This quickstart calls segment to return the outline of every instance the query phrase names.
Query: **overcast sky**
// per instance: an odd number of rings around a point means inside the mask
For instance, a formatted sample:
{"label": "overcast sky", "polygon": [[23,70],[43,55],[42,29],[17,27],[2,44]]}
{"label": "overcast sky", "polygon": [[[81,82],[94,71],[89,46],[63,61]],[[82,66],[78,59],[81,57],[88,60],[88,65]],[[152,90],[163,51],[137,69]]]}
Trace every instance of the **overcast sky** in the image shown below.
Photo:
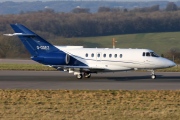
{"label": "overcast sky", "polygon": [[[0,2],[5,2],[6,1],[22,2],[22,1],[28,1],[28,2],[32,2],[32,1],[62,1],[62,0],[0,0]],[[104,0],[104,1],[180,1],[180,0]],[[74,0],[74,1],[81,1],[81,0]],[[67,0],[67,1],[70,1],[70,0]],[[83,0],[83,1],[86,1],[86,0]],[[90,0],[87,0],[87,1],[90,1]],[[66,0],[64,0],[65,2]],[[94,2],[95,0],[93,0]],[[99,0],[99,1],[101,1]],[[72,0],[73,1],[73,0]],[[103,1],[103,0],[102,0]]]}

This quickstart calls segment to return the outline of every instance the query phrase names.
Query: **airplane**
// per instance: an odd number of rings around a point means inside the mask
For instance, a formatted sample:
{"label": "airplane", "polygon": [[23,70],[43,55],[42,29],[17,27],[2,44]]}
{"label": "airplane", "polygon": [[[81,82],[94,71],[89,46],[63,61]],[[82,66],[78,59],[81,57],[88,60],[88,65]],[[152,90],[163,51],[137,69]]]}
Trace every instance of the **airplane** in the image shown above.
{"label": "airplane", "polygon": [[154,51],[147,49],[135,49],[127,48],[129,49],[113,48],[85,48],[82,46],[56,46],[51,44],[41,37],[23,25],[19,24],[15,23],[17,24],[11,24],[12,29],[16,32],[12,34],[5,34],[3,35],[10,36],[18,36],[19,38],[31,55],[31,59],[37,62],[56,69],[62,71],[66,71],[75,75],[77,79],[88,78],[90,78],[92,73],[96,73],[115,72],[122,71],[141,70],[141,69],[150,71],[151,73],[151,78],[155,80],[156,76],[154,70],[157,69],[167,68],[172,67],[176,65],[173,61],[167,59],[159,56]]}

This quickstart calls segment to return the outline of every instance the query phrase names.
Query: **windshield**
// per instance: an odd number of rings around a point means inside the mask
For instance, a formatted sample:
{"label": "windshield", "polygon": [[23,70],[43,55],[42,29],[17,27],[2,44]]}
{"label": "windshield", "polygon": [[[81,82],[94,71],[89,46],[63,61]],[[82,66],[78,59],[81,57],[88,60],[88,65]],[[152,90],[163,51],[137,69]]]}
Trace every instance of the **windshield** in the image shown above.
{"label": "windshield", "polygon": [[152,57],[159,57],[156,53],[152,52],[150,52]]}
{"label": "windshield", "polygon": [[153,52],[143,52],[142,56],[152,57],[150,56],[154,57],[158,57],[160,56]]}

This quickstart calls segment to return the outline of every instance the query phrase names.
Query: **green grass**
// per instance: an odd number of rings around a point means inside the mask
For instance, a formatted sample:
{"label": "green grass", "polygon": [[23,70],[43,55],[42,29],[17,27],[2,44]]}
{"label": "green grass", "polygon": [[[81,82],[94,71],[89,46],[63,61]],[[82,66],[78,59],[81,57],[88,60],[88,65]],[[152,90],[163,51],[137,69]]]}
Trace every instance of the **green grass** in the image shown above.
{"label": "green grass", "polygon": [[180,91],[165,91],[163,90],[159,91],[155,90],[151,91],[142,91],[106,90],[90,91],[84,90],[78,91],[80,90],[0,90],[0,119],[24,119],[28,120],[37,119],[43,119],[50,120],[48,119],[75,120],[140,120],[138,119],[145,120],[178,120],[180,117]]}
{"label": "green grass", "polygon": [[180,48],[180,32],[167,32],[163,33],[152,33],[134,34],[119,35],[109,36],[95,37],[69,38],[63,38],[65,39],[60,41],[66,42],[64,44],[72,45],[71,43],[74,41],[78,41],[78,44],[83,46],[90,47],[98,47],[98,46],[110,48],[112,47],[112,38],[115,38],[117,42],[116,43],[116,47],[119,48],[145,48],[153,50],[157,53],[160,54],[164,54],[172,48]]}
{"label": "green grass", "polygon": [[51,71],[56,70],[56,69],[46,66],[45,66],[41,64],[12,64],[6,63],[8,64],[0,64],[0,70],[15,70],[30,71]]}

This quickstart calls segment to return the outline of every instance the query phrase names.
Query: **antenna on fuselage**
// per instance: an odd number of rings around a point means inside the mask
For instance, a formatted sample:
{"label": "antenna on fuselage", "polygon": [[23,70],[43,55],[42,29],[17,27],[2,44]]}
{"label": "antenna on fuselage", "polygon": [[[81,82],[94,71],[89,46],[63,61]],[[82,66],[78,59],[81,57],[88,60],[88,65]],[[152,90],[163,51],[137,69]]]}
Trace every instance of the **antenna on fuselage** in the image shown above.
{"label": "antenna on fuselage", "polygon": [[113,48],[115,48],[115,42],[117,42],[114,37],[112,40]]}

